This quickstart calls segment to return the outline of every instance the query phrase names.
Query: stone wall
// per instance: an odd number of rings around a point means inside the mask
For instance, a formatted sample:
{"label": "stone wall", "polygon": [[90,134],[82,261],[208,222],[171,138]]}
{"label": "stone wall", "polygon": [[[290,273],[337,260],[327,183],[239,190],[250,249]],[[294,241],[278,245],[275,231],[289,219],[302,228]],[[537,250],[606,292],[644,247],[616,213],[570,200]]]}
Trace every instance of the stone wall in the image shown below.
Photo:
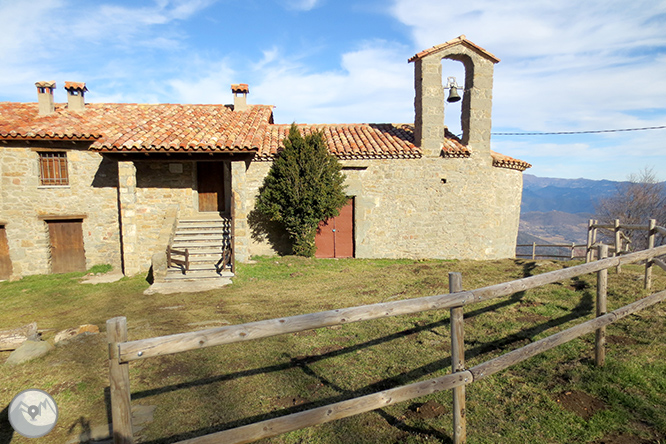
{"label": "stone wall", "polygon": [[[121,210],[122,216],[125,251],[125,272],[129,275],[148,271],[153,255],[165,250],[162,233],[168,214],[176,208],[179,219],[195,218],[198,214],[198,202],[196,169],[197,163],[193,161],[135,160],[137,161],[119,162],[120,173],[120,194],[123,205]],[[225,184],[225,188],[229,188],[230,184]],[[133,182],[134,186],[126,185]],[[228,173],[228,166],[224,169]]]}
{"label": "stone wall", "polygon": [[[454,259],[493,259],[514,257],[520,210],[523,172],[490,166],[484,157],[474,156],[470,158],[389,159],[342,161],[342,165],[353,168],[342,170],[346,174],[347,194],[355,197],[355,256],[361,258],[431,258]],[[243,169],[243,183],[233,183],[243,215],[251,213],[258,190],[270,166],[270,162],[255,162]],[[247,220],[237,221],[236,246],[237,260],[242,262],[253,255],[271,255],[282,250],[282,245],[269,242],[267,238],[242,239],[238,229],[240,223],[244,234],[247,229]]]}
{"label": "stone wall", "polygon": [[83,237],[87,268],[97,264],[112,264],[116,269],[120,269],[120,249],[118,228],[117,183],[117,163],[103,159],[99,154],[87,151],[85,147],[73,149],[68,145],[56,150],[67,152],[69,186],[42,186],[40,181],[39,154],[40,149],[29,146],[21,146],[17,142],[16,146],[3,146],[0,150],[0,220],[5,223],[14,277],[50,273],[50,252],[48,226],[43,218],[50,216],[83,216]]}
{"label": "stone wall", "polygon": [[[5,223],[14,276],[50,273],[50,253],[48,227],[43,218],[50,216],[82,217],[86,267],[107,262],[120,269],[119,200],[121,209],[126,273],[130,275],[148,271],[152,255],[164,248],[160,237],[167,213],[176,207],[180,218],[197,216],[196,162],[180,162],[181,167],[172,168],[169,161],[113,161],[83,149],[67,149],[70,184],[66,186],[40,186],[38,150],[27,147],[5,147],[0,152],[1,190],[0,221]],[[433,158],[342,161],[349,196],[355,196],[355,255],[360,258],[404,258],[489,259],[513,257],[518,226],[522,185],[522,172],[489,166],[484,158],[473,156],[469,158]],[[231,185],[235,208],[236,260],[244,263],[253,255],[271,255],[288,251],[285,237],[263,236],[253,231],[249,223],[257,194],[270,167],[270,162],[232,161]]]}
{"label": "stone wall", "polygon": [[138,270],[128,270],[128,274],[147,271],[150,266],[152,255],[167,247],[160,244],[160,233],[169,209],[174,206],[178,206],[178,218],[186,218],[194,216],[197,212],[197,205],[195,187],[195,162],[180,162],[181,167],[176,168],[170,167],[171,162],[145,160],[147,161],[134,161],[136,172],[136,213],[134,222],[139,236],[136,242],[136,259],[138,266]]}

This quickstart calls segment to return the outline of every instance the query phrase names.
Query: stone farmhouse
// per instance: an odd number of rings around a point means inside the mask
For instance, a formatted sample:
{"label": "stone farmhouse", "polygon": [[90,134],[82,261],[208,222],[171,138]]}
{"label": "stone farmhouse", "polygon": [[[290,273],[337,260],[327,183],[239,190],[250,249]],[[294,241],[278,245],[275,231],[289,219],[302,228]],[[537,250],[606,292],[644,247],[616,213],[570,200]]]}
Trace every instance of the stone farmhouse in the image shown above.
{"label": "stone farmhouse", "polygon": [[[281,243],[257,232],[251,221],[254,199],[291,125],[274,124],[272,106],[247,104],[248,85],[232,85],[233,105],[85,103],[85,83],[65,82],[68,104],[54,103],[55,82],[36,82],[38,103],[0,102],[0,280],[28,275],[85,270],[96,264],[109,264],[129,275],[152,271],[156,279],[228,276],[232,265],[229,255],[241,263],[253,256],[279,253]],[[317,238],[318,257],[496,259],[514,257],[522,189],[522,173],[530,164],[490,151],[493,72],[496,57],[462,36],[419,53],[408,60],[415,66],[415,124],[300,124],[301,132],[323,131],[330,151],[342,162],[350,201],[338,217],[323,224]],[[444,125],[445,87],[442,80],[442,58],[463,62],[465,73],[461,118],[462,138],[452,135]]]}

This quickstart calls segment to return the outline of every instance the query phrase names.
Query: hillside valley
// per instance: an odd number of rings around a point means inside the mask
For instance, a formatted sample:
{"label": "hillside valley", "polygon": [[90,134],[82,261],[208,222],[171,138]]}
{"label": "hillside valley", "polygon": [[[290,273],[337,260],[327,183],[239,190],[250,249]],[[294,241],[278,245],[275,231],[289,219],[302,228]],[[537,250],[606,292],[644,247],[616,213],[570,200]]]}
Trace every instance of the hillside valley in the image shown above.
{"label": "hillside valley", "polygon": [[582,243],[586,241],[588,220],[594,217],[596,206],[601,198],[613,195],[624,182],[618,182],[606,180],[568,179],[539,177],[524,173],[524,184],[522,200],[518,244],[539,243]]}

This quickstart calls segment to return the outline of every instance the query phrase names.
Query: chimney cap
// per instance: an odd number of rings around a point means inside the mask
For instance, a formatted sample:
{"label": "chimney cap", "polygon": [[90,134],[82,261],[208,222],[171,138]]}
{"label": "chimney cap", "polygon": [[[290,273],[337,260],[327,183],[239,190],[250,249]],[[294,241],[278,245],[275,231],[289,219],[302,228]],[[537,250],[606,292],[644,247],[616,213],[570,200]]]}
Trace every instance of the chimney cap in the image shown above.
{"label": "chimney cap", "polygon": [[249,88],[248,84],[232,84],[231,87],[232,93],[249,93]]}
{"label": "chimney cap", "polygon": [[35,86],[39,88],[56,88],[56,82],[54,81],[40,81],[35,83]]}
{"label": "chimney cap", "polygon": [[76,82],[66,81],[65,84],[64,88],[69,91],[70,90],[76,90],[84,92],[88,90],[85,83],[83,82]]}

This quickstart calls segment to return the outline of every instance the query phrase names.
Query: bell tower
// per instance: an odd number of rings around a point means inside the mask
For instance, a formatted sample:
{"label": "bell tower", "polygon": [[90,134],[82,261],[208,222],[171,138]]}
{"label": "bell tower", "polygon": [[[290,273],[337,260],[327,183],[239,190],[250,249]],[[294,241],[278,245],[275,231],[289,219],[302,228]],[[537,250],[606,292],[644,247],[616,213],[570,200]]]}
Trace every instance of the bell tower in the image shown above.
{"label": "bell tower", "polygon": [[500,60],[484,49],[476,45],[462,36],[423,51],[408,59],[415,64],[415,144],[421,148],[425,157],[440,157],[445,135],[444,116],[445,91],[442,80],[442,58],[461,62],[465,70],[464,90],[462,96],[461,118],[462,136],[462,143],[470,148],[472,155],[490,159],[490,139],[494,64]]}

